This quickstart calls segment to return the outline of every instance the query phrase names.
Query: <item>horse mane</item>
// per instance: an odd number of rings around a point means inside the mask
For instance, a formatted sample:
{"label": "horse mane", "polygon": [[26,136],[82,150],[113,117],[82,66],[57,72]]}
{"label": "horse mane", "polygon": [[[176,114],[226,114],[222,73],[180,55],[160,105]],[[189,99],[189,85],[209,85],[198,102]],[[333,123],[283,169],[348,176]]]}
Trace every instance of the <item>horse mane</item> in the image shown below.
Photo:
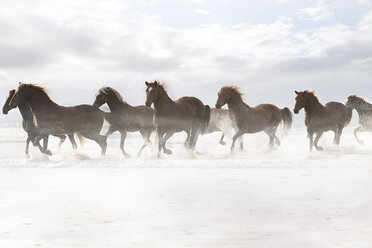
{"label": "horse mane", "polygon": [[226,86],[222,87],[221,91],[224,90],[229,90],[234,92],[235,93],[242,99],[244,95],[244,92],[243,94],[238,86],[230,85],[232,86]]}
{"label": "horse mane", "polygon": [[39,85],[32,83],[27,84],[21,83],[20,82],[19,88],[23,87],[27,87],[26,86],[34,89],[46,96],[50,101],[52,101],[49,95],[48,96],[48,91],[43,87]]}
{"label": "horse mane", "polygon": [[105,86],[105,87],[100,88],[99,91],[101,93],[106,95],[110,94],[114,94],[120,101],[126,103],[123,99],[123,98],[120,93],[116,90],[110,87]]}
{"label": "horse mane", "polygon": [[316,95],[316,91],[312,90],[305,90],[304,93],[306,93],[306,94],[311,96],[311,97],[319,102],[320,102],[318,96]]}
{"label": "horse mane", "polygon": [[161,88],[166,92],[167,92],[167,84],[163,82],[160,82],[156,80],[153,82],[158,84],[156,85]]}
{"label": "horse mane", "polygon": [[365,103],[371,104],[371,103],[367,101],[364,97],[360,97],[355,95],[352,95],[348,97],[348,99],[353,98],[355,98],[364,102]]}

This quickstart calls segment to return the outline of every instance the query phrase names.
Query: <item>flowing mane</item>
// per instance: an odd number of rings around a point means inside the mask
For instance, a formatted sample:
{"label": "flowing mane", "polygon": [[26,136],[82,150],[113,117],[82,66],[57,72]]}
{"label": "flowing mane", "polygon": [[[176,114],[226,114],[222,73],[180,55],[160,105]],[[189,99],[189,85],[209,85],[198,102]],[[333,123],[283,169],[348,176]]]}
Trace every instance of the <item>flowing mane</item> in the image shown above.
{"label": "flowing mane", "polygon": [[52,100],[48,94],[47,90],[45,88],[33,83],[25,84],[20,82],[19,87],[19,89],[23,87],[28,87],[33,89],[45,96],[48,100],[52,101]]}
{"label": "flowing mane", "polygon": [[123,98],[120,93],[116,90],[110,87],[101,87],[103,88],[99,89],[99,93],[101,93],[107,95],[113,94],[114,95],[122,102],[126,103],[123,99]]}
{"label": "flowing mane", "polygon": [[243,95],[244,95],[241,91],[239,87],[233,85],[231,86],[225,86],[221,88],[221,91],[230,91],[234,93],[235,93],[236,96],[240,97],[241,101],[243,99]]}
{"label": "flowing mane", "polygon": [[358,100],[364,103],[370,104],[372,104],[363,97],[361,97],[354,95],[352,95],[348,97],[348,100]]}
{"label": "flowing mane", "polygon": [[164,90],[166,93],[167,91],[167,84],[163,82],[158,82],[160,81],[155,80],[154,83],[157,83],[157,86]]}
{"label": "flowing mane", "polygon": [[306,90],[303,92],[307,94],[305,95],[311,98],[310,99],[320,103],[318,96],[317,96],[315,91]]}

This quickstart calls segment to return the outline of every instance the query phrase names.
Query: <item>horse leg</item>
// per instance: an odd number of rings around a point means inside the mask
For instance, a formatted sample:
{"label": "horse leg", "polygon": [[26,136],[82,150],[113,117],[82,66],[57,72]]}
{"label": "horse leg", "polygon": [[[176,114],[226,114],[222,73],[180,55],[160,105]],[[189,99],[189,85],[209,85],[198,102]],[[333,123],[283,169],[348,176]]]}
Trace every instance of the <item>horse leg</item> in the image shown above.
{"label": "horse leg", "polygon": [[223,132],[220,138],[219,143],[222,145],[226,145],[226,142],[222,139],[224,139],[225,135]]}
{"label": "horse leg", "polygon": [[241,130],[238,130],[236,134],[233,136],[231,148],[231,154],[233,154],[235,143],[237,139],[238,138],[244,134],[245,133]]}
{"label": "horse leg", "polygon": [[359,127],[354,130],[354,134],[355,138],[359,144],[364,145],[364,142],[358,138],[357,133],[360,132],[365,131],[363,127],[364,126],[361,126]]}
{"label": "horse leg", "polygon": [[244,149],[243,137],[241,137],[243,136],[239,137],[240,145],[240,151],[243,151]]}
{"label": "horse leg", "polygon": [[25,155],[26,153],[26,158],[27,158],[31,157],[29,155],[29,146],[31,139],[30,137],[27,137],[26,144]]}
{"label": "horse leg", "polygon": [[267,131],[263,131],[269,136],[269,146],[271,149],[274,145],[274,135],[273,135],[271,130],[265,130]]}
{"label": "horse leg", "polygon": [[128,153],[127,154],[124,148],[124,145],[127,134],[127,132],[126,131],[122,131],[121,133],[120,148],[124,156],[128,158],[130,157]]}
{"label": "horse leg", "polygon": [[189,149],[190,137],[190,131],[186,131],[187,135],[187,136],[184,146],[188,149]]}
{"label": "horse leg", "polygon": [[341,136],[343,131],[343,127],[341,126],[339,126],[337,130],[337,134],[336,145],[339,145]]}
{"label": "horse leg", "polygon": [[68,137],[71,143],[74,150],[78,149],[77,148],[77,146],[74,136],[74,134],[68,134]]}
{"label": "horse leg", "polygon": [[[48,135],[41,135],[37,136],[33,142],[34,147],[35,145],[39,148],[40,152],[50,156],[52,155],[51,151],[47,149],[48,145]],[[40,144],[41,139],[45,139],[43,141],[43,148]]]}
{"label": "horse leg", "polygon": [[316,136],[314,140],[314,145],[318,152],[319,151],[323,151],[323,147],[319,146],[318,147],[318,142],[323,133],[324,132],[318,132],[317,131]]}
{"label": "horse leg", "polygon": [[158,141],[158,158],[160,158],[162,146],[163,139],[164,133],[162,132],[157,131]]}
{"label": "horse leg", "polygon": [[90,133],[82,132],[81,135],[87,138],[95,141],[101,148],[101,155],[105,155],[106,154],[107,144],[107,136],[100,135],[98,130],[98,132],[96,133]]}
{"label": "horse leg", "polygon": [[314,133],[315,132],[311,131],[308,130],[309,145],[310,152],[312,152],[313,142],[313,137]]}
{"label": "horse leg", "polygon": [[141,134],[144,139],[144,143],[140,149],[139,150],[137,154],[137,157],[140,157],[143,149],[150,143],[150,134],[152,133],[147,132],[149,131],[143,130],[139,132],[141,133]]}
{"label": "horse leg", "polygon": [[116,131],[117,131],[117,129],[110,125],[108,130],[105,135],[105,136],[109,136],[110,135]]}
{"label": "horse leg", "polygon": [[166,148],[166,145],[165,147],[167,140],[176,132],[170,131],[172,132],[166,132],[164,137],[162,141],[162,147],[165,154],[171,155],[172,153],[172,151],[171,150]]}

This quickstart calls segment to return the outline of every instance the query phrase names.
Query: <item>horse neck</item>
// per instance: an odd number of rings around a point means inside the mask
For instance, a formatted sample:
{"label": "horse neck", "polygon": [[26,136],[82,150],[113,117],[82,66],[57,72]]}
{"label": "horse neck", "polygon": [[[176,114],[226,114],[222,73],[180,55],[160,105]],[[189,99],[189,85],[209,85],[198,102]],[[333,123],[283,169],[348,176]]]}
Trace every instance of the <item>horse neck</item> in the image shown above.
{"label": "horse neck", "polygon": [[116,98],[111,97],[107,103],[107,104],[109,107],[111,112],[119,111],[124,109],[128,109],[132,107],[131,106],[125,102],[120,100],[119,99],[115,97]]}
{"label": "horse neck", "polygon": [[232,112],[236,112],[240,110],[242,106],[245,106],[249,108],[251,107],[249,106],[245,103],[243,101],[241,97],[234,97],[236,98],[231,98],[227,105],[228,105],[228,109]]}
{"label": "horse neck", "polygon": [[27,121],[33,121],[33,114],[29,104],[27,103],[23,103],[18,106],[18,108],[21,114],[23,119]]}
{"label": "horse neck", "polygon": [[362,114],[362,115],[366,113],[367,112],[368,112],[372,111],[372,104],[369,103],[365,101],[362,101],[359,105],[355,106],[355,108],[359,115]]}
{"label": "horse neck", "polygon": [[305,108],[306,113],[310,116],[314,114],[316,114],[320,113],[324,110],[324,106],[317,100],[319,99],[314,98],[306,103],[304,108]]}
{"label": "horse neck", "polygon": [[55,110],[54,109],[59,107],[59,105],[54,102],[47,96],[42,93],[37,92],[37,93],[29,97],[28,97],[27,101],[29,104],[34,114],[37,115],[37,114],[46,110],[51,111]]}
{"label": "horse neck", "polygon": [[175,103],[168,95],[165,91],[166,90],[159,90],[158,98],[154,101],[154,107],[156,112],[160,114],[165,113],[171,109],[175,107]]}

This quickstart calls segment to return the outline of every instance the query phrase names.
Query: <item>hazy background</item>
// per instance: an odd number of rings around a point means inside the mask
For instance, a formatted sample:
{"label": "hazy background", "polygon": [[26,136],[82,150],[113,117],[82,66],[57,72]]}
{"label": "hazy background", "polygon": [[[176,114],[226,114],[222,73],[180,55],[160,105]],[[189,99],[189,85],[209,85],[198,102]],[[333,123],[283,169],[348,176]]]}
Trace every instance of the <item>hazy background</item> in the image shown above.
{"label": "hazy background", "polygon": [[[290,0],[236,1],[177,0],[123,1],[115,0],[101,1],[77,0],[57,1],[14,1],[2,0],[0,12],[0,96],[4,99],[10,89],[17,87],[19,81],[37,83],[47,88],[52,98],[59,104],[70,105],[93,102],[95,93],[103,84],[117,89],[129,103],[137,105],[145,102],[144,81],[160,80],[167,83],[170,94],[174,99],[188,94],[199,97],[207,104],[214,105],[217,93],[222,85],[233,84],[241,87],[247,103],[253,105],[264,102],[271,102],[281,106],[288,105],[292,108],[294,104],[294,90],[315,89],[322,102],[333,100],[344,101],[349,94],[357,94],[371,99],[372,53],[372,0],[342,0],[298,1]],[[20,119],[20,114],[14,111],[8,117],[2,116],[0,120]]]}

